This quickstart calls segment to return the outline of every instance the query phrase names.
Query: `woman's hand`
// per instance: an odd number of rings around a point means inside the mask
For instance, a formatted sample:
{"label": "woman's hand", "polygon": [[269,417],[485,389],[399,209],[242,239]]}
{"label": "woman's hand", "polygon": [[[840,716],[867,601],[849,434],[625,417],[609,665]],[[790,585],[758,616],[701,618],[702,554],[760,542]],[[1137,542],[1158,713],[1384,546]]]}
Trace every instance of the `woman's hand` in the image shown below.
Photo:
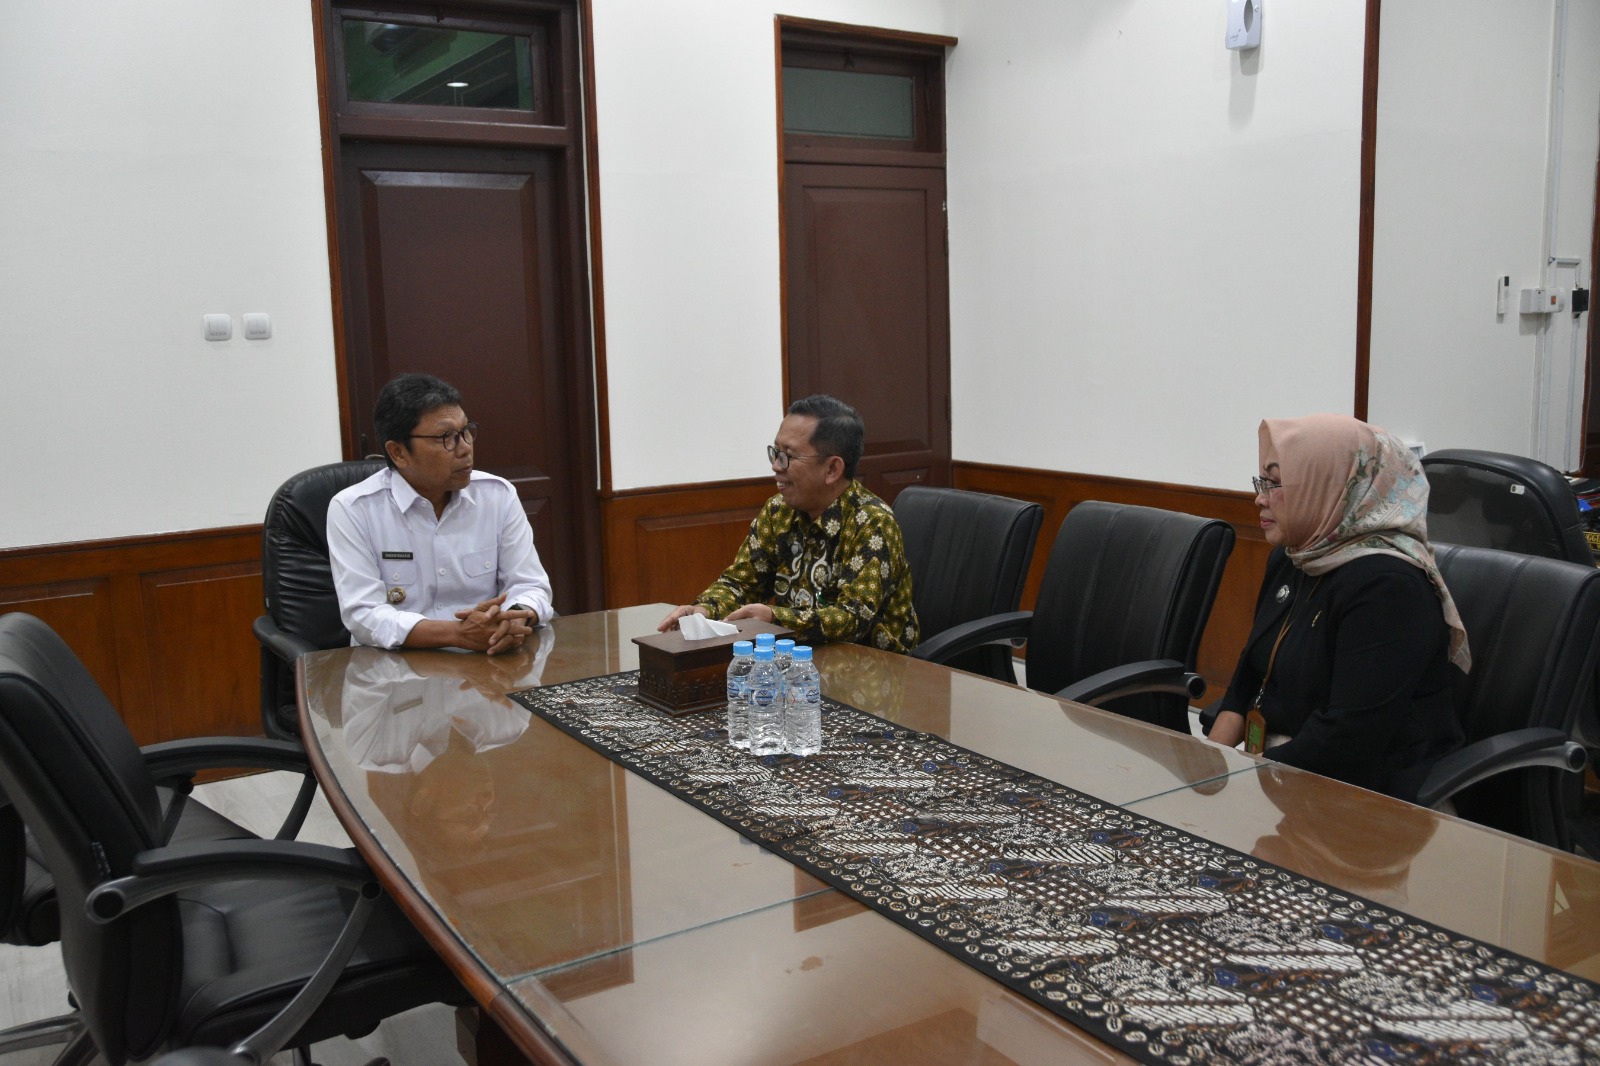
{"label": "woman's hand", "polygon": [[1235,747],[1242,741],[1244,735],[1245,721],[1244,716],[1237,711],[1225,710],[1218,713],[1207,739],[1224,746]]}

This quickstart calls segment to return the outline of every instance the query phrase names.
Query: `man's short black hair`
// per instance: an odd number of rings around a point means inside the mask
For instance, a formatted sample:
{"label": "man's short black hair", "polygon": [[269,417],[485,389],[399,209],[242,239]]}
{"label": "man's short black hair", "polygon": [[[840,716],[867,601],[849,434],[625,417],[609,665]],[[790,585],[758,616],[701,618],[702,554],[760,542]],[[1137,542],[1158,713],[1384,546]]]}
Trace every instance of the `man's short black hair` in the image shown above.
{"label": "man's short black hair", "polygon": [[829,395],[817,394],[791,402],[787,414],[813,417],[818,421],[812,433],[812,445],[819,454],[840,456],[844,461],[846,479],[855,479],[858,464],[863,452],[865,431],[863,420],[855,408]]}
{"label": "man's short black hair", "polygon": [[401,442],[408,450],[411,436],[427,412],[443,406],[461,406],[461,395],[457,389],[437,377],[421,373],[406,373],[393,378],[382,389],[375,404],[374,423],[377,438],[386,461],[393,467],[393,461],[389,458],[386,445],[391,440]]}

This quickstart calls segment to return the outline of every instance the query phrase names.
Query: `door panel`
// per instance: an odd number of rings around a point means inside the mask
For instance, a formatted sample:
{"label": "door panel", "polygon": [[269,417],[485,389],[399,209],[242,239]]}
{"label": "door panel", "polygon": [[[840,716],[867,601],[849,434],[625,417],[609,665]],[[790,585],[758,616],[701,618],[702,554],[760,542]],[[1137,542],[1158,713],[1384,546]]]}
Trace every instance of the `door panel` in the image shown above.
{"label": "door panel", "polygon": [[541,559],[551,575],[557,608],[569,612],[584,607],[577,566],[576,514],[585,481],[578,466],[567,399],[571,360],[560,313],[558,162],[551,151],[347,143],[343,152],[342,260],[345,265],[347,328],[359,451],[370,454],[380,446],[371,439],[370,414],[377,390],[395,374],[412,371],[435,373],[460,389],[468,416],[483,424],[475,455],[479,467],[513,482],[530,519]]}
{"label": "door panel", "polygon": [[868,434],[860,475],[872,490],[890,502],[904,485],[916,483],[949,484],[950,435],[948,417],[949,365],[947,264],[944,240],[944,171],[937,168],[789,163],[785,168],[789,393],[792,400],[818,391],[833,394],[859,408]]}

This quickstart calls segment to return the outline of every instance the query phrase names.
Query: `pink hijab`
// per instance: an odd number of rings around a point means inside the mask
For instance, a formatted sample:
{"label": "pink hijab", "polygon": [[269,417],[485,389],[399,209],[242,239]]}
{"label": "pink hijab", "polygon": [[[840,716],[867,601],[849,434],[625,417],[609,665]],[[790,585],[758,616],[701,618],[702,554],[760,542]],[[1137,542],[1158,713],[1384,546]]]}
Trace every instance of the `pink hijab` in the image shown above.
{"label": "pink hijab", "polygon": [[1272,511],[1284,535],[1290,561],[1305,573],[1318,576],[1362,556],[1382,554],[1396,556],[1423,570],[1440,598],[1444,619],[1450,628],[1449,660],[1465,672],[1470,669],[1471,659],[1465,628],[1427,540],[1426,515],[1429,488],[1424,475],[1412,451],[1386,431],[1346,415],[1323,414],[1291,419],[1266,419],[1260,424],[1259,439],[1262,470],[1275,463],[1283,490]]}

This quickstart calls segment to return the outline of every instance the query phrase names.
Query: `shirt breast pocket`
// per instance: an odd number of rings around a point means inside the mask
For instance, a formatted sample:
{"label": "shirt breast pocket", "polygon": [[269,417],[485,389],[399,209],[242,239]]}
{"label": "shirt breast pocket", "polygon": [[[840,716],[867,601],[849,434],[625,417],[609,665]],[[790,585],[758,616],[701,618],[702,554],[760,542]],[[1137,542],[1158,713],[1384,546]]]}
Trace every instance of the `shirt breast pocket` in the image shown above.
{"label": "shirt breast pocket", "polygon": [[391,560],[380,560],[380,572],[385,588],[387,602],[397,607],[413,609],[420,597],[418,588],[420,576],[417,564],[414,560]]}
{"label": "shirt breast pocket", "polygon": [[481,602],[494,596],[498,591],[497,557],[499,552],[495,546],[477,551],[464,554],[460,559],[463,581],[466,589],[473,594],[474,602]]}

